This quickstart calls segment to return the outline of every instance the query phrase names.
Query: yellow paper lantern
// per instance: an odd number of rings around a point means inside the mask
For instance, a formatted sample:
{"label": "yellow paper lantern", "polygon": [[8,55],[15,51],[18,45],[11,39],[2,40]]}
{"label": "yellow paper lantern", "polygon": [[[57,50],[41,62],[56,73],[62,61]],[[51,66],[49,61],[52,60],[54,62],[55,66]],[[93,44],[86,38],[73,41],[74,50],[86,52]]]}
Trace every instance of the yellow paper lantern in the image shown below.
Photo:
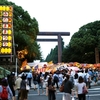
{"label": "yellow paper lantern", "polygon": [[8,37],[9,42],[12,38],[11,36],[8,36]]}
{"label": "yellow paper lantern", "polygon": [[5,52],[4,48],[1,48],[1,53],[4,53]]}
{"label": "yellow paper lantern", "polygon": [[4,7],[3,5],[2,10],[5,11],[5,6]]}
{"label": "yellow paper lantern", "polygon": [[0,11],[2,11],[2,6],[0,6]]}
{"label": "yellow paper lantern", "polygon": [[9,7],[7,5],[5,8],[6,11],[9,11]]}
{"label": "yellow paper lantern", "polygon": [[8,31],[9,36],[12,32],[11,30],[8,30]]}
{"label": "yellow paper lantern", "polygon": [[0,41],[2,41],[2,36],[0,36]]}
{"label": "yellow paper lantern", "polygon": [[4,51],[6,54],[8,51],[6,47]]}
{"label": "yellow paper lantern", "polygon": [[8,53],[11,53],[11,48],[8,48]]}
{"label": "yellow paper lantern", "polygon": [[8,47],[11,47],[12,43],[10,42],[8,42]]}

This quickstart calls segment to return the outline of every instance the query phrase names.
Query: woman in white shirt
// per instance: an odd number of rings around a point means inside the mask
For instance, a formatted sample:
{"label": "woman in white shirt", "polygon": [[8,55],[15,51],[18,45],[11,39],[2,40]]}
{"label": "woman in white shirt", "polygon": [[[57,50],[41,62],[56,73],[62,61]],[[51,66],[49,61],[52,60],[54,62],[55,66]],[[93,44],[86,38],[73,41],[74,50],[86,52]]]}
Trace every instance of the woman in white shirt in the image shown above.
{"label": "woman in white shirt", "polygon": [[74,87],[76,98],[78,97],[77,95],[76,86],[77,82],[78,84],[78,76],[77,71],[74,76]]}
{"label": "woman in white shirt", "polygon": [[87,89],[86,84],[84,81],[82,76],[81,75],[78,79],[78,83],[76,85],[76,89],[78,96],[78,100],[86,100],[86,95],[87,94],[83,93],[83,86],[86,90]]}

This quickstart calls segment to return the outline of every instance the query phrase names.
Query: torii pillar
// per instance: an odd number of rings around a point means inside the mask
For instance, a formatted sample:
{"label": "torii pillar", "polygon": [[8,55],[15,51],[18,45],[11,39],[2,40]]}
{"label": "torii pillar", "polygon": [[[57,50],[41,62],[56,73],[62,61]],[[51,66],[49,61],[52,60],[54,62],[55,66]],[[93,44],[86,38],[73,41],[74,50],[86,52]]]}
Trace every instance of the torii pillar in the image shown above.
{"label": "torii pillar", "polygon": [[62,47],[61,40],[61,36],[70,36],[70,32],[39,32],[38,36],[58,36],[58,39],[42,39],[44,38],[40,39],[37,39],[37,41],[46,42],[55,42],[56,41],[57,42],[58,40],[58,63],[61,63],[62,61]]}

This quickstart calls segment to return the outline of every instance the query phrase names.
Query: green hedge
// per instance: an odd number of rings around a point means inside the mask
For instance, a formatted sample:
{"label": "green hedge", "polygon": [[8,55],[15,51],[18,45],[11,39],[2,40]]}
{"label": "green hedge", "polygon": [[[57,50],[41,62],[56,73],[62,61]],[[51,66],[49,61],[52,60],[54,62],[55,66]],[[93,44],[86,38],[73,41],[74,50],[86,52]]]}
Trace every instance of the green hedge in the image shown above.
{"label": "green hedge", "polygon": [[11,72],[7,70],[2,67],[0,67],[0,78],[6,77],[7,75],[11,73]]}

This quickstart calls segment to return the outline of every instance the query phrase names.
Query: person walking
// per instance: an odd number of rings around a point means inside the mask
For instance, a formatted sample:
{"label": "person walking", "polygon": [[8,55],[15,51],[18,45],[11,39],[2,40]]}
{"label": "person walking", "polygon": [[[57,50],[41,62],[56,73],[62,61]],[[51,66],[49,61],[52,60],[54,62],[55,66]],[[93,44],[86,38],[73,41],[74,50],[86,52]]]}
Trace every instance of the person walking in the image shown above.
{"label": "person walking", "polygon": [[84,77],[84,81],[86,84],[87,88],[91,88],[91,77],[89,73],[88,72],[88,68],[87,70],[86,68]]}
{"label": "person walking", "polygon": [[60,72],[60,73],[58,77],[59,77],[59,85],[60,87],[63,81],[63,75],[61,71]]}
{"label": "person walking", "polygon": [[17,79],[15,81],[15,87],[18,92],[18,95],[17,100],[19,100],[20,96],[20,86],[22,79],[20,74],[19,74]]}
{"label": "person walking", "polygon": [[33,77],[31,72],[28,72],[27,77],[27,78],[29,82],[29,86],[31,87],[31,81]]}
{"label": "person walking", "polygon": [[34,86],[34,90],[36,90],[36,85],[38,84],[37,77],[38,79],[38,75],[35,71],[33,74],[33,80]]}
{"label": "person walking", "polygon": [[28,96],[28,90],[26,90],[26,84],[30,85],[29,84],[29,81],[27,81],[27,75],[23,74],[21,78],[22,78],[22,80],[20,86],[20,100],[27,100]]}
{"label": "person walking", "polygon": [[55,85],[51,76],[48,78],[48,86],[47,84],[48,88],[48,100],[56,100],[56,94],[55,96],[56,88],[53,86]]}
{"label": "person walking", "polygon": [[74,87],[76,98],[78,98],[76,89],[76,85],[78,82],[78,73],[76,72],[74,76]]}
{"label": "person walking", "polygon": [[49,72],[45,72],[44,78],[46,90],[45,93],[46,91],[46,96],[48,96],[48,82],[49,76],[50,78]]}
{"label": "person walking", "polygon": [[98,73],[96,69],[94,69],[93,74],[93,80],[95,85],[97,85],[98,77]]}
{"label": "person walking", "polygon": [[59,84],[58,86],[59,78],[59,77],[57,73],[58,72],[54,72],[53,77],[54,84],[56,84],[56,88],[59,89]]}
{"label": "person walking", "polygon": [[78,79],[78,83],[76,85],[76,89],[78,96],[78,100],[86,100],[86,95],[87,94],[83,93],[83,88],[84,88],[88,91],[86,86],[86,82],[85,84],[83,77],[81,75]]}
{"label": "person walking", "polygon": [[64,100],[71,100],[71,95],[73,88],[73,83],[69,80],[70,76],[71,75],[66,74],[65,76],[65,80],[63,81],[62,85],[64,85],[64,92],[63,96]]}
{"label": "person walking", "polygon": [[43,78],[42,72],[41,72],[39,73],[38,74],[37,79],[38,85],[37,83],[38,87],[38,95],[40,95],[40,86],[42,90],[42,94],[44,94],[43,83],[44,79]]}
{"label": "person walking", "polygon": [[16,100],[15,91],[15,73],[11,72],[10,76],[9,74],[7,78],[9,86],[13,94],[13,100]]}
{"label": "person walking", "polygon": [[[12,100],[13,96],[12,92],[8,84],[8,83],[7,79],[3,78],[2,80],[1,78],[0,87],[0,100],[3,100],[2,93],[4,96],[5,100]],[[7,95],[3,94],[4,93],[3,90],[5,87],[6,91],[4,92],[8,92],[5,94]]]}

